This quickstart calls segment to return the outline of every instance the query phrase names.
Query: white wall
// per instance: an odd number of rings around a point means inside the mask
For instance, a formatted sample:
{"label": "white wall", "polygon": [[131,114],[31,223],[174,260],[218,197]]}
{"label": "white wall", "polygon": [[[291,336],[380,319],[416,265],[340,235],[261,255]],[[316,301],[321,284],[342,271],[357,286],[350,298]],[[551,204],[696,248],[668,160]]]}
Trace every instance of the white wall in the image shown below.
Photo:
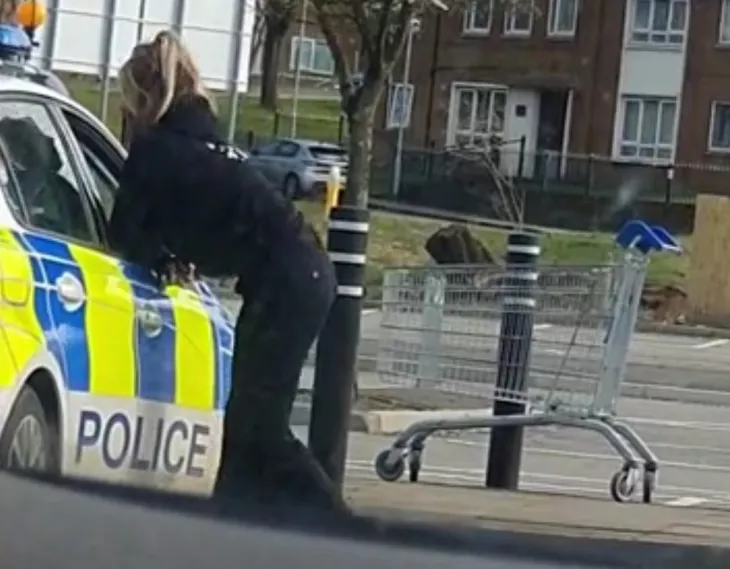
{"label": "white wall", "polygon": [[[624,32],[622,40],[621,60],[614,120],[613,153],[614,157],[619,157],[619,151],[623,122],[622,101],[624,96],[631,95],[677,98],[677,113],[674,132],[675,138],[674,150],[676,154],[676,141],[685,71],[688,35],[686,31],[684,44],[675,46],[656,46],[631,44],[630,34],[635,0],[625,0],[625,10]],[[690,0],[687,10],[686,30],[689,30],[689,22],[692,0]]]}
{"label": "white wall", "polygon": [[[196,57],[207,85],[211,88],[220,89],[226,88],[232,53],[233,27],[237,0],[186,0],[183,12],[182,37]],[[105,0],[58,0],[58,16],[54,44],[51,48],[52,69],[60,71],[99,75],[102,67],[104,48],[102,44]],[[118,69],[130,53],[137,40],[138,20],[140,0],[117,0],[112,38],[111,61],[111,75],[115,76]],[[173,0],[147,0],[141,39],[146,40],[162,29],[170,29],[173,24]],[[243,39],[242,51],[238,66],[238,87],[241,92],[247,90],[251,39],[254,21],[253,0],[247,0],[242,33]],[[48,25],[39,30],[38,39],[43,48]],[[40,48],[36,54],[37,59],[41,53]]]}
{"label": "white wall", "polygon": [[[514,88],[509,88],[507,96],[504,139],[511,142],[505,146],[502,160],[502,170],[509,175],[516,175],[519,167],[519,151],[520,147],[518,142],[513,142],[525,137],[525,154],[523,168],[523,175],[529,176],[533,174],[539,122],[540,94],[534,90]],[[517,108],[520,104],[527,110],[524,116],[517,116]]]}

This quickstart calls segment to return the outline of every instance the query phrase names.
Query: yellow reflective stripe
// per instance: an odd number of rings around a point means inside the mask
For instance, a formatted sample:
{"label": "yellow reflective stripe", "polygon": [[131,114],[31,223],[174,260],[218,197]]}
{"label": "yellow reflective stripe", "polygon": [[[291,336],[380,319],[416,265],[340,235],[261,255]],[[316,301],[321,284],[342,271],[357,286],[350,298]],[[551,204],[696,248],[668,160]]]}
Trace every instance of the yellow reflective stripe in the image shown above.
{"label": "yellow reflective stripe", "polygon": [[[33,289],[33,272],[29,256],[11,232],[7,230],[0,230],[0,320],[5,338],[0,340],[4,347],[0,348],[0,388],[14,384],[16,371],[24,368],[41,346],[45,344],[44,333],[35,312]],[[6,348],[11,352],[13,365],[5,366]]]}
{"label": "yellow reflective stripe", "polygon": [[85,308],[85,328],[89,361],[89,392],[94,395],[102,396],[135,397],[136,387],[136,364],[134,340],[135,336],[135,312],[133,292],[131,286],[115,259],[98,252],[77,245],[69,244],[69,249],[82,272],[86,291],[87,300]]}
{"label": "yellow reflective stripe", "polygon": [[14,379],[17,375],[18,369],[10,346],[10,342],[5,331],[5,327],[2,321],[2,316],[0,316],[0,387],[7,387],[13,385]]}
{"label": "yellow reflective stripe", "polygon": [[176,286],[170,286],[165,291],[171,299],[176,332],[175,345],[175,368],[176,372],[175,401],[177,405],[207,410],[214,408],[215,394],[215,350],[213,331],[209,317],[197,294],[187,289]]}

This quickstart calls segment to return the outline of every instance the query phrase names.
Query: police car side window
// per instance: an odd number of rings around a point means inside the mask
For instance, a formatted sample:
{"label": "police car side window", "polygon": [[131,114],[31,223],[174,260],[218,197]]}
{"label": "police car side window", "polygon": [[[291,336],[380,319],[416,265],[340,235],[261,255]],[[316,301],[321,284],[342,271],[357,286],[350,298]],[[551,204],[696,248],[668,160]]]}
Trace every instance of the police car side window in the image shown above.
{"label": "police car side window", "polygon": [[85,242],[95,242],[95,234],[89,221],[81,186],[73,168],[57,127],[47,107],[40,103],[25,101],[12,101],[2,100],[0,104],[0,139],[7,155],[10,170],[17,183],[20,197],[23,201],[27,215],[26,221],[33,227]]}
{"label": "police car side window", "polygon": [[111,215],[116,194],[119,184],[118,182],[122,166],[122,159],[118,154],[97,130],[87,122],[71,112],[64,111],[64,115],[71,129],[82,152],[85,165],[91,178],[93,199],[100,208],[102,218],[101,222],[105,225]]}

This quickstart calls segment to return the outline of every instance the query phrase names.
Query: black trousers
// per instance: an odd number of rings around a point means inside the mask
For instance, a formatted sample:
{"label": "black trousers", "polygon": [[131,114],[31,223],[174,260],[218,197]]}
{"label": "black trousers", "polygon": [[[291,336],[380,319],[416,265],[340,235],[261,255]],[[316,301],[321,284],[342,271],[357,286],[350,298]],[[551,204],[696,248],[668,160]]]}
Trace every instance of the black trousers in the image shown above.
{"label": "black trousers", "polygon": [[232,373],[232,386],[225,412],[222,453],[215,493],[220,496],[249,497],[262,501],[284,499],[298,501],[328,501],[332,492],[331,482],[309,451],[291,433],[289,422],[301,372],[309,351],[325,322],[336,293],[334,270],[325,253],[309,247],[302,247],[302,251],[288,251],[287,263],[279,263],[269,271],[256,293],[245,299],[236,326]]}

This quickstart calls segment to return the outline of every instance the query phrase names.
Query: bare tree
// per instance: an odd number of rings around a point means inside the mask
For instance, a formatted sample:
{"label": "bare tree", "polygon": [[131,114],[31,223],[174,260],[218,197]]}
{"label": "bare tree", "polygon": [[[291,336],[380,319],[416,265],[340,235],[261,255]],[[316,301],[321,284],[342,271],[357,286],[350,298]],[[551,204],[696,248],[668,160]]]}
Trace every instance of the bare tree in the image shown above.
{"label": "bare tree", "polygon": [[249,61],[249,73],[253,73],[263,44],[265,27],[264,11],[264,0],[254,0],[254,20]]}
{"label": "bare tree", "polygon": [[276,108],[278,96],[278,79],[281,56],[281,49],[285,36],[294,20],[301,0],[261,0],[261,6],[263,33],[262,70],[260,100],[260,104],[264,107],[272,110]]}
{"label": "bare tree", "polygon": [[[367,206],[370,171],[370,162],[375,114],[385,86],[394,66],[401,56],[415,20],[429,11],[465,8],[476,4],[488,9],[492,6],[490,0],[448,0],[449,6],[439,0],[311,0],[316,10],[319,25],[332,53],[344,111],[347,118],[349,141],[349,165],[345,192],[341,203],[363,207]],[[345,47],[354,35],[359,39],[362,67],[360,71],[351,69],[346,58]],[[497,0],[506,10],[532,10],[532,2],[528,0]]]}

